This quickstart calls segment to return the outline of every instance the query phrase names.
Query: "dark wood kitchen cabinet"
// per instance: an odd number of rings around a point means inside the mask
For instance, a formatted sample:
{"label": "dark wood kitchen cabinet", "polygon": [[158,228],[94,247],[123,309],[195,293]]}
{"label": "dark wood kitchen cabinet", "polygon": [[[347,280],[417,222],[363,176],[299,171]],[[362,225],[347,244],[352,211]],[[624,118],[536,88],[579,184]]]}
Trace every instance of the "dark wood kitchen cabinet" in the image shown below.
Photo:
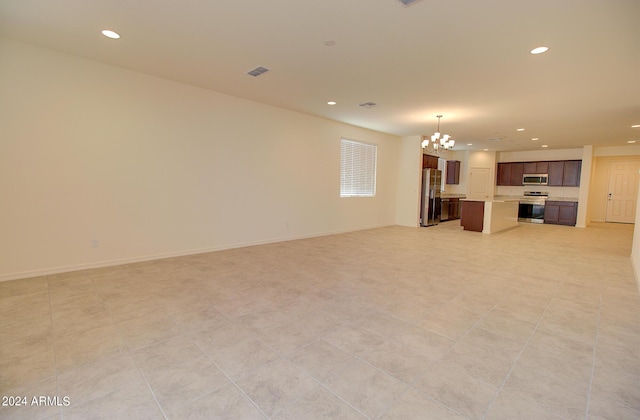
{"label": "dark wood kitchen cabinet", "polygon": [[563,182],[563,186],[580,186],[581,160],[573,160],[571,161],[565,161],[564,164]]}
{"label": "dark wood kitchen cabinet", "polygon": [[543,161],[534,162],[536,163],[536,170],[535,174],[547,174],[548,172],[549,162]]}
{"label": "dark wood kitchen cabinet", "polygon": [[564,170],[565,161],[553,161],[548,163],[548,186],[563,186]]}
{"label": "dark wood kitchen cabinet", "polygon": [[543,161],[538,161],[534,162],[524,162],[524,174],[548,174],[548,166],[549,162]]}
{"label": "dark wood kitchen cabinet", "polygon": [[423,158],[422,167],[423,169],[427,168],[432,169],[438,169],[438,157],[436,156],[429,155],[423,154]]}
{"label": "dark wood kitchen cabinet", "polygon": [[581,160],[572,160],[568,161],[555,161],[549,162],[548,181],[548,186],[579,186],[580,184]]}
{"label": "dark wood kitchen cabinet", "polygon": [[449,212],[449,220],[460,219],[461,207],[459,198],[452,198],[450,199]]}
{"label": "dark wood kitchen cabinet", "polygon": [[546,201],[544,215],[544,224],[557,224],[562,225],[575,226],[577,217],[577,202],[551,201]]}
{"label": "dark wood kitchen cabinet", "polygon": [[517,162],[502,162],[497,164],[497,174],[496,185],[501,186],[522,186],[522,174],[548,174],[548,186],[580,186],[581,160],[569,160],[565,161],[555,161]]}
{"label": "dark wood kitchen cabinet", "polygon": [[478,232],[482,232],[483,228],[484,212],[484,201],[471,201],[465,200],[462,201],[461,218],[461,226],[466,230]]}
{"label": "dark wood kitchen cabinet", "polygon": [[455,160],[447,161],[446,184],[459,184],[460,174],[460,161]]}
{"label": "dark wood kitchen cabinet", "polygon": [[496,185],[501,186],[522,186],[522,176],[524,172],[524,163],[518,162],[512,163],[497,163],[497,174]]}
{"label": "dark wood kitchen cabinet", "polygon": [[522,163],[511,163],[510,180],[510,186],[522,186],[522,178],[524,171],[524,164]]}
{"label": "dark wood kitchen cabinet", "polygon": [[497,170],[497,178],[496,185],[501,186],[509,186],[511,182],[511,163],[498,163]]}

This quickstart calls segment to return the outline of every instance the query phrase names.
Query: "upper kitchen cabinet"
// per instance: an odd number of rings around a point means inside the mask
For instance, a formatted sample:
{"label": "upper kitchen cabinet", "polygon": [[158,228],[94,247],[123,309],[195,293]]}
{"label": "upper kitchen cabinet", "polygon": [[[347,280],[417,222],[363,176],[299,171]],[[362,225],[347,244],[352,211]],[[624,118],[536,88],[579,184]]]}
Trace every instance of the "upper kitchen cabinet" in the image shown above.
{"label": "upper kitchen cabinet", "polygon": [[581,160],[574,160],[572,161],[565,161],[564,163],[563,186],[580,186]]}
{"label": "upper kitchen cabinet", "polygon": [[547,174],[548,170],[549,162],[541,161],[537,162],[524,162],[524,174]]}
{"label": "upper kitchen cabinet", "polygon": [[564,161],[553,161],[548,163],[548,186],[563,186],[564,168]]}
{"label": "upper kitchen cabinet", "polygon": [[579,186],[580,184],[581,160],[572,160],[570,161],[557,161],[549,162],[548,179],[548,186]]}
{"label": "upper kitchen cabinet", "polygon": [[538,161],[540,162],[535,162],[536,164],[536,170],[535,174],[547,174],[549,169],[549,162],[543,161]]}
{"label": "upper kitchen cabinet", "polygon": [[423,169],[427,168],[432,169],[438,169],[438,157],[429,155],[423,154],[423,158],[422,167]]}
{"label": "upper kitchen cabinet", "polygon": [[460,174],[460,161],[455,160],[447,161],[446,178],[446,184],[459,184]]}
{"label": "upper kitchen cabinet", "polygon": [[503,186],[522,186],[522,176],[524,172],[524,163],[515,162],[517,163],[498,163],[497,170],[497,180],[496,185]]}
{"label": "upper kitchen cabinet", "polygon": [[511,163],[498,163],[497,170],[497,186],[511,186]]}
{"label": "upper kitchen cabinet", "polygon": [[580,186],[581,160],[571,160],[569,161],[557,161],[519,162],[502,162],[497,164],[497,174],[496,185],[501,186],[522,186],[522,178],[523,174],[548,174],[548,186]]}
{"label": "upper kitchen cabinet", "polygon": [[514,186],[522,186],[523,182],[524,164],[522,163],[511,163],[510,180],[511,181],[509,185]]}

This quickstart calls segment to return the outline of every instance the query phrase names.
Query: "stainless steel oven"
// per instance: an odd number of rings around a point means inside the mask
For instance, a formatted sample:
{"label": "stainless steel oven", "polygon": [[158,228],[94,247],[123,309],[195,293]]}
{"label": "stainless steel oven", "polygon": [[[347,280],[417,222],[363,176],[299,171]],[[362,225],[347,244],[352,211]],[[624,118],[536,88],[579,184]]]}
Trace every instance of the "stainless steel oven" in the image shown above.
{"label": "stainless steel oven", "polygon": [[544,223],[544,215],[546,198],[548,197],[548,193],[544,192],[528,191],[520,198],[519,203],[518,219],[520,222],[539,223]]}

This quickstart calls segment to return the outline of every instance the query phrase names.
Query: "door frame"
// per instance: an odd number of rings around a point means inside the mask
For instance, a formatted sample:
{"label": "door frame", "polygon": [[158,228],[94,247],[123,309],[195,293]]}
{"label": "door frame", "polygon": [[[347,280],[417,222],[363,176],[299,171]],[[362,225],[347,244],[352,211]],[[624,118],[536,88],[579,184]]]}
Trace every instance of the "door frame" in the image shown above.
{"label": "door frame", "polygon": [[[605,200],[604,213],[604,221],[607,223],[624,223],[631,224],[635,223],[635,215],[638,210],[637,205],[634,210],[633,221],[628,222],[616,221],[609,221],[609,203],[610,205],[609,195],[611,192],[612,172],[613,165],[619,163],[634,163],[638,165],[638,168],[640,168],[640,159],[635,159],[615,159],[608,162],[609,168],[608,166],[607,188],[604,199]],[[640,176],[639,176],[636,183],[636,188],[634,189],[635,197],[634,206],[637,201],[638,195],[638,187],[640,184]]]}

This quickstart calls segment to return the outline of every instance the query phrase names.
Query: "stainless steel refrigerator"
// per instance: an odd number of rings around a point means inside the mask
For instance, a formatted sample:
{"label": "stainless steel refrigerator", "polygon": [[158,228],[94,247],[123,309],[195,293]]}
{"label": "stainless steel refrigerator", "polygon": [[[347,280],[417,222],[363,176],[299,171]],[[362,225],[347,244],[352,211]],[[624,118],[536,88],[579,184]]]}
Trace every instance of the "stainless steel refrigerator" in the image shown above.
{"label": "stainless steel refrigerator", "polygon": [[440,210],[441,203],[440,199],[441,185],[441,171],[434,169],[423,169],[421,203],[420,222],[421,226],[428,226],[437,225],[440,221]]}

